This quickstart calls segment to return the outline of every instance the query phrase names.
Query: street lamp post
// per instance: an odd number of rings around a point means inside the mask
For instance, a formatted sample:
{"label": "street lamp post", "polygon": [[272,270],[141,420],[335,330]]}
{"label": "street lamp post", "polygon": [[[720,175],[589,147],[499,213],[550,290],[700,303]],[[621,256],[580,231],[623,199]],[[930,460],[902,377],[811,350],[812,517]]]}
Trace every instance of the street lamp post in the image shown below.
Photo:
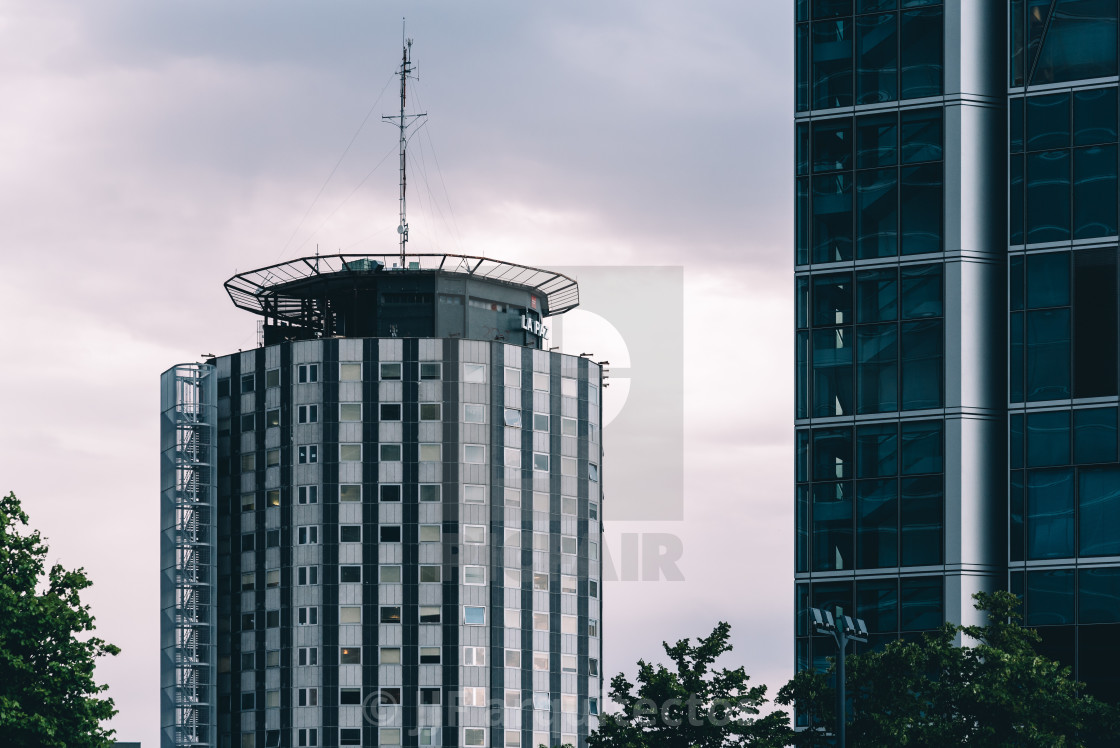
{"label": "street lamp post", "polygon": [[846,739],[846,680],[845,661],[848,642],[853,641],[864,643],[868,642],[868,632],[865,622],[861,619],[844,615],[834,618],[830,611],[810,607],[814,630],[818,633],[830,635],[836,643],[839,651],[838,660],[839,701],[838,714],[838,748],[847,748]]}

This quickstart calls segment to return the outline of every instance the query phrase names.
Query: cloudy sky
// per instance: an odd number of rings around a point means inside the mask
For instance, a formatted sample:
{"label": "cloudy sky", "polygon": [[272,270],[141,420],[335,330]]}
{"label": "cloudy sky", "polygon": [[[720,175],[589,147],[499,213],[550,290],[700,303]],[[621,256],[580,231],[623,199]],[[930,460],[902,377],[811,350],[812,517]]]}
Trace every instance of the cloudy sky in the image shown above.
{"label": "cloudy sky", "polygon": [[[792,672],[792,309],[791,236],[792,4],[757,0],[611,0],[607,2],[470,2],[131,0],[34,3],[0,0],[0,414],[0,491],[15,490],[51,545],[52,560],[87,568],[99,634],[125,650],[97,670],[116,702],[118,738],[158,745],[158,376],[172,364],[255,346],[255,318],[232,307],[221,284],[233,273],[315,252],[393,252],[396,239],[396,136],[379,118],[394,111],[402,16],[406,16],[421,79],[413,91],[430,122],[413,140],[412,250],[479,254],[545,266],[679,266],[684,268],[684,521],[607,523],[608,548],[621,558],[623,533],[670,533],[682,539],[684,581],[618,581],[604,588],[604,671],[632,673],[638,657],[655,658],[662,640],[704,634],[720,619],[732,622],[736,664],[775,690]],[[607,497],[640,501],[610,477],[611,454],[637,457],[605,433]]]}

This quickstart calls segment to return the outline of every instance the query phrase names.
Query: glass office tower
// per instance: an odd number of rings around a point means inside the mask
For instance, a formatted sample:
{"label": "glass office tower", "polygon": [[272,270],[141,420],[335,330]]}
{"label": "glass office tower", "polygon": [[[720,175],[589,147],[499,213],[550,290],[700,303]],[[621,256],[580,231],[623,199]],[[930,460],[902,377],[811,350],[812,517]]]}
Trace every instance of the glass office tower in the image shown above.
{"label": "glass office tower", "polygon": [[170,369],[163,377],[163,745],[168,746],[484,746],[500,748],[568,743],[581,748],[596,724],[600,700],[601,372],[598,363],[545,349],[542,320],[577,306],[577,285],[562,275],[476,257],[412,255],[407,268],[388,267],[389,257],[310,257],[235,276],[226,285],[235,304],[264,317],[263,346]]}
{"label": "glass office tower", "polygon": [[1117,450],[1117,73],[1117,0],[1046,2],[1016,0],[1010,3],[1007,96],[1009,171],[1008,249],[1009,413],[1009,586],[1024,597],[1026,623],[1039,628],[1045,652],[1074,667],[1074,675],[1099,695],[1120,702],[1120,495],[1120,467]]}
{"label": "glass office tower", "polygon": [[1117,450],[1117,33],[1118,0],[1013,0],[1006,2],[903,0],[797,0],[796,184],[797,384],[797,667],[820,666],[833,649],[808,635],[806,607],[839,607],[866,619],[875,644],[951,621],[975,622],[971,593],[1005,587],[1023,595],[1026,621],[1042,632],[1044,650],[1066,663],[1098,695],[1120,700],[1120,681],[1113,665],[1120,657],[1120,465]]}
{"label": "glass office tower", "polygon": [[809,606],[837,609],[866,619],[873,645],[938,627],[943,621],[975,621],[971,594],[1006,584],[1000,500],[1006,491],[1003,297],[1005,265],[1002,44],[1005,13],[999,3],[868,0],[801,0],[796,3],[797,66],[796,117],[796,534],[797,667],[822,666],[835,649],[830,640],[811,638],[805,611]]}

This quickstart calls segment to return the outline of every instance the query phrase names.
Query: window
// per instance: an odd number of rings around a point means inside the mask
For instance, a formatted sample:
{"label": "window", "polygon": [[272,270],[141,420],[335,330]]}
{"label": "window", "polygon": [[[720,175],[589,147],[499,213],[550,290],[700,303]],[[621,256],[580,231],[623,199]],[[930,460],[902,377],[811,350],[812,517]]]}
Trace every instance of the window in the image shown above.
{"label": "window", "polygon": [[361,606],[341,606],[339,612],[339,624],[361,624]]}
{"label": "window", "polygon": [[486,527],[479,525],[463,525],[463,543],[481,544],[485,543]]}
{"label": "window", "polygon": [[380,610],[380,622],[383,624],[397,624],[401,623],[401,608],[398,606],[382,606]]}
{"label": "window", "polygon": [[379,581],[382,583],[400,583],[402,580],[402,575],[401,566],[395,565],[384,565],[379,567]]}
{"label": "window", "polygon": [[276,569],[266,570],[265,577],[266,588],[274,588],[280,586],[281,576],[280,570]]}
{"label": "window", "polygon": [[465,606],[463,622],[468,625],[485,625],[485,607]]}
{"label": "window", "polygon": [[339,363],[339,382],[359,382],[362,378],[362,367],[361,363]]}
{"label": "window", "polygon": [[401,380],[402,376],[402,364],[398,362],[384,362],[380,364],[380,379],[392,381],[396,380]]}
{"label": "window", "polygon": [[588,711],[589,715],[599,715],[598,706],[598,699],[593,697],[588,699]]}
{"label": "window", "polygon": [[361,542],[362,538],[362,529],[361,525],[342,525],[340,528],[340,542]]}
{"label": "window", "polygon": [[[461,704],[464,706],[486,706],[486,687],[465,687],[461,689]],[[477,745],[482,745],[482,743],[477,743]]]}
{"label": "window", "polygon": [[361,688],[348,688],[344,687],[340,689],[339,700],[339,705],[359,705],[362,703],[361,692]]}
{"label": "window", "polygon": [[383,746],[396,745],[401,745],[401,740],[400,736],[401,732],[400,728],[379,728],[379,744]]}
{"label": "window", "polygon": [[533,691],[533,709],[539,711],[549,711],[551,706],[548,692]]}
{"label": "window", "polygon": [[361,485],[355,484],[343,484],[339,486],[339,502],[360,502],[362,498],[362,489]]}
{"label": "window", "polygon": [[426,624],[440,623],[441,619],[441,608],[438,606],[422,606],[419,606],[419,623]]}
{"label": "window", "polygon": [[476,404],[463,404],[463,421],[469,423],[486,423],[485,415],[486,411],[484,405]]}
{"label": "window", "polygon": [[379,486],[379,500],[382,502],[390,502],[399,503],[401,500],[401,485],[397,484],[383,484]]}
{"label": "window", "polygon": [[549,631],[549,614],[541,612],[533,612],[533,629],[537,631]]}
{"label": "window", "polygon": [[420,444],[418,452],[419,461],[424,462],[438,462],[442,460],[442,444]]}
{"label": "window", "polygon": [[398,687],[382,687],[379,692],[379,704],[383,706],[393,706],[401,704],[401,689]]}
{"label": "window", "polygon": [[504,425],[508,427],[520,428],[522,424],[521,411],[516,409],[506,408],[504,411]]}
{"label": "window", "polygon": [[470,464],[485,464],[485,446],[478,444],[463,444],[463,462]]}
{"label": "window", "polygon": [[386,422],[400,421],[402,408],[401,404],[397,403],[381,403],[379,409],[379,417],[381,421]]}
{"label": "window", "polygon": [[440,421],[442,418],[442,408],[440,403],[419,403],[419,421]]}
{"label": "window", "polygon": [[251,710],[255,709],[255,693],[251,692],[246,692],[241,694],[241,710]]}
{"label": "window", "polygon": [[533,390],[548,392],[549,390],[549,375],[545,372],[533,372]]}
{"label": "window", "polygon": [[[280,707],[280,691],[276,689],[265,691],[265,708],[276,708]],[[273,741],[266,740],[266,745],[279,746],[279,734],[275,731],[270,731],[269,739]],[[272,739],[271,733],[275,733],[274,739]]]}
{"label": "window", "polygon": [[255,534],[251,533],[247,533],[241,535],[241,549],[243,552],[255,550]]}
{"label": "window", "polygon": [[280,543],[280,532],[277,528],[276,530],[270,530],[266,531],[266,547],[269,548],[279,547]]}
{"label": "window", "polygon": [[504,546],[513,548],[520,547],[521,541],[521,533],[518,529],[506,527],[504,534]]}
{"label": "window", "polygon": [[521,668],[521,650],[515,649],[506,649],[504,652],[504,667],[511,668]]}
{"label": "window", "polygon": [[588,619],[588,637],[598,637],[598,623],[597,619]]}
{"label": "window", "polygon": [[598,520],[598,511],[597,504],[593,502],[588,502],[588,518],[591,520]]}
{"label": "window", "polygon": [[319,381],[319,375],[318,364],[302,364],[297,367],[297,383],[313,383]]}
{"label": "window", "polygon": [[362,444],[339,444],[339,454],[340,462],[360,462],[362,458]]}
{"label": "window", "polygon": [[568,655],[566,654],[561,656],[561,672],[567,672],[574,673],[578,672],[578,663],[576,655]]}
{"label": "window", "polygon": [[471,503],[482,504],[486,503],[486,485],[466,484],[463,487],[463,499],[464,503]]}
{"label": "window", "polygon": [[466,585],[486,585],[486,567],[482,566],[463,566],[463,583]]}
{"label": "window", "polygon": [[255,629],[255,615],[252,613],[245,613],[241,615],[241,631],[251,631]]}
{"label": "window", "polygon": [[504,500],[506,508],[513,507],[521,507],[521,492],[519,488],[504,488]]}
{"label": "window", "polygon": [[576,499],[567,497],[561,497],[561,513],[566,515],[575,516],[577,515],[577,504]]}
{"label": "window", "polygon": [[361,651],[360,647],[341,647],[339,650],[339,661],[341,665],[354,664],[361,664]]}
{"label": "window", "polygon": [[317,544],[319,541],[318,526],[299,526],[297,529],[297,545]]}
{"label": "window", "polygon": [[379,663],[383,665],[397,664],[401,664],[401,649],[398,647],[382,647],[380,650],[380,656]]}
{"label": "window", "polygon": [[561,378],[561,391],[563,396],[568,397],[577,397],[578,393],[578,384],[577,380],[569,378]]}
{"label": "window", "polygon": [[[520,731],[514,730],[505,730],[505,737],[504,748],[521,748],[521,735]],[[573,746],[576,743],[572,743]]]}
{"label": "window", "polygon": [[599,478],[599,470],[598,465],[589,462],[588,467],[588,476],[590,481],[598,482]]}
{"label": "window", "polygon": [[463,363],[463,383],[486,383],[486,368],[484,364],[470,363]]}
{"label": "window", "polygon": [[256,470],[256,457],[255,452],[241,455],[241,472],[251,472]]}
{"label": "window", "polygon": [[255,495],[251,493],[242,494],[241,500],[242,506],[242,511],[251,511],[255,509]]}
{"label": "window", "polygon": [[598,580],[589,580],[588,585],[588,596],[592,598],[596,598],[598,590]]}
{"label": "window", "polygon": [[317,728],[301,728],[297,730],[297,745],[301,748],[318,746],[317,734]]}
{"label": "window", "polygon": [[420,484],[419,489],[419,500],[422,502],[437,502],[441,501],[441,488],[440,484]]}
{"label": "window", "polygon": [[250,393],[255,391],[255,377],[251,374],[241,376],[241,394]]}
{"label": "window", "polygon": [[536,471],[548,472],[549,468],[549,456],[547,453],[533,452],[533,470]]}
{"label": "window", "polygon": [[534,431],[549,432],[549,414],[533,413],[533,427]]}
{"label": "window", "polygon": [[265,423],[266,427],[278,427],[280,424],[280,409],[271,409],[266,411],[265,418]]}
{"label": "window", "polygon": [[362,567],[359,565],[345,565],[339,567],[339,579],[340,583],[360,583],[362,580]]}
{"label": "window", "polygon": [[339,731],[340,741],[340,745],[361,745],[361,728],[341,728]]}
{"label": "window", "polygon": [[361,422],[362,418],[362,404],[358,403],[339,403],[339,422]]}
{"label": "window", "polygon": [[440,699],[441,689],[437,687],[435,688],[419,688],[419,705],[436,705],[440,704]]}
{"label": "window", "polygon": [[578,620],[577,616],[571,615],[561,615],[561,634],[571,634],[573,635],[578,633]]}
{"label": "window", "polygon": [[402,458],[402,448],[400,443],[382,443],[379,448],[379,458],[381,462],[399,462]]}
{"label": "window", "polygon": [[486,666],[486,648],[479,646],[468,646],[462,648],[463,654],[463,666]]}
{"label": "window", "polygon": [[419,374],[421,380],[440,380],[442,373],[442,365],[438,362],[421,362],[419,366]]}
{"label": "window", "polygon": [[318,622],[317,607],[313,606],[297,607],[297,625],[316,625]]}
{"label": "window", "polygon": [[578,435],[578,421],[574,418],[561,417],[561,435],[574,437]]}
{"label": "window", "polygon": [[266,467],[278,466],[280,463],[281,454],[279,449],[271,449],[266,451]]}
{"label": "window", "polygon": [[521,611],[513,609],[504,609],[504,628],[509,629],[515,629],[521,627]]}
{"label": "window", "polygon": [[515,447],[504,447],[504,464],[506,468],[518,469],[522,468],[521,450]]}
{"label": "window", "polygon": [[314,666],[318,664],[317,653],[317,647],[302,647],[297,649],[297,664],[300,666]]}
{"label": "window", "polygon": [[297,706],[315,706],[318,704],[317,697],[317,688],[299,688],[297,691]]}
{"label": "window", "polygon": [[318,486],[310,485],[312,486],[305,485],[297,487],[297,500],[299,504],[313,504],[318,503]]}
{"label": "window", "polygon": [[297,448],[297,459],[299,464],[313,464],[318,462],[318,450],[317,445],[302,445]]}
{"label": "window", "polygon": [[561,592],[568,594],[576,594],[578,589],[577,586],[577,579],[575,576],[565,575],[561,575]]}
{"label": "window", "polygon": [[318,566],[301,566],[297,568],[297,585],[314,585],[318,584]]}
{"label": "window", "polygon": [[568,457],[561,457],[561,475],[574,477],[578,476],[578,461],[576,458]]}
{"label": "window", "polygon": [[521,589],[521,571],[518,569],[508,569],[504,569],[504,587],[508,589]]}
{"label": "window", "polygon": [[441,652],[440,647],[436,646],[432,647],[419,647],[419,664],[439,664],[441,661]]}
{"label": "window", "polygon": [[577,540],[574,536],[561,536],[561,552],[567,554],[576,554],[578,545]]}
{"label": "window", "polygon": [[[539,572],[533,574],[533,589],[539,591],[549,591],[549,576],[547,572]],[[547,534],[543,535],[547,538]]]}
{"label": "window", "polygon": [[[383,543],[397,543],[401,542],[402,533],[400,525],[381,525],[379,528],[379,541]],[[361,526],[354,526],[360,528]]]}
{"label": "window", "polygon": [[437,565],[423,565],[420,567],[419,580],[422,583],[440,583],[442,580],[441,567]]}
{"label": "window", "polygon": [[[486,745],[486,728],[476,728],[468,727],[463,729],[463,746],[482,746]],[[474,703],[466,704],[466,696],[464,699],[464,705],[479,706],[484,706],[484,703]],[[464,689],[464,694],[470,691],[485,689]]]}
{"label": "window", "polygon": [[280,491],[277,489],[273,489],[266,492],[266,507],[280,507]]}
{"label": "window", "polygon": [[255,585],[255,573],[251,572],[241,574],[241,591],[249,591],[254,589]]}
{"label": "window", "polygon": [[542,671],[547,672],[550,667],[550,658],[548,653],[533,652],[532,661],[532,669],[536,671]]}
{"label": "window", "polygon": [[504,386],[514,388],[519,388],[521,385],[521,373],[520,369],[509,367],[504,367]]}

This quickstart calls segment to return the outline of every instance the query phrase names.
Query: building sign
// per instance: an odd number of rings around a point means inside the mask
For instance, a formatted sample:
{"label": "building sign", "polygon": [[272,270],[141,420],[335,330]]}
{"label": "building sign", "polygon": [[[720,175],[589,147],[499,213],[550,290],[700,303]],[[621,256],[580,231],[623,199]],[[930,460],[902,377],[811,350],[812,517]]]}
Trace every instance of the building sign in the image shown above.
{"label": "building sign", "polygon": [[542,324],[539,320],[532,318],[522,313],[521,318],[521,325],[522,329],[529,332],[537,337],[544,338],[548,336],[548,328]]}

